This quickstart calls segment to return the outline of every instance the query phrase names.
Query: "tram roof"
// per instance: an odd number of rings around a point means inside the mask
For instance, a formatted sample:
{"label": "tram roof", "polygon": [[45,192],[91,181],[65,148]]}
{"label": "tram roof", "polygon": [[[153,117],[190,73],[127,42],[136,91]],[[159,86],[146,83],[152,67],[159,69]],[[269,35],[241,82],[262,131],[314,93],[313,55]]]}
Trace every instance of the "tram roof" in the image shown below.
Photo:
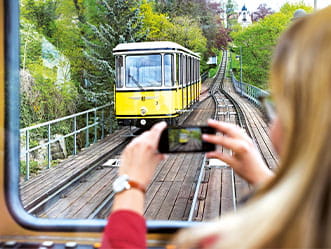
{"label": "tram roof", "polygon": [[117,45],[113,50],[115,52],[127,52],[147,50],[169,50],[182,51],[197,57],[200,57],[199,54],[195,53],[188,49],[174,42],[166,41],[157,41],[153,42],[146,42],[126,43],[122,43]]}

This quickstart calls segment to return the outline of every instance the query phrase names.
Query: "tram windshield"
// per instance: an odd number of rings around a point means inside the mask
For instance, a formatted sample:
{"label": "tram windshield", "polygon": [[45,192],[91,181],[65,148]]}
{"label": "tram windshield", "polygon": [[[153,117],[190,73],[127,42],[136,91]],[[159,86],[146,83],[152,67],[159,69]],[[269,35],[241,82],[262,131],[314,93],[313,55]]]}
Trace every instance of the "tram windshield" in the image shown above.
{"label": "tram windshield", "polygon": [[126,87],[131,88],[162,87],[162,78],[161,55],[142,55],[126,56]]}

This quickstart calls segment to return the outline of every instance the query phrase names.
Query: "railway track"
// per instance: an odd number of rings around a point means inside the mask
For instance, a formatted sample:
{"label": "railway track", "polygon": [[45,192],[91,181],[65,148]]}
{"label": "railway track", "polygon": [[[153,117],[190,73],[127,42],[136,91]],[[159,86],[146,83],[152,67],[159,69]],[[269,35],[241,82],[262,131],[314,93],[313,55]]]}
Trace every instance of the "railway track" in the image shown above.
{"label": "railway track", "polygon": [[[153,180],[147,190],[145,207],[145,215],[147,219],[158,220],[194,220],[199,221],[212,219],[221,215],[225,212],[236,210],[238,201],[249,189],[249,185],[233,173],[231,168],[221,161],[206,159],[203,153],[191,153],[189,154],[172,154],[158,166]],[[94,164],[92,168],[73,179],[38,204],[29,209],[30,213],[40,217],[61,218],[106,218],[110,212],[113,196],[111,184],[117,175],[119,153],[129,140],[122,145],[102,159]],[[205,97],[185,121],[184,125],[205,125],[208,118],[212,118],[238,124],[243,127],[247,128],[240,106],[222,89],[225,75],[227,55],[225,51],[220,69],[213,82],[212,86],[209,90],[209,97]],[[225,153],[232,153],[222,148]],[[110,159],[111,163],[105,164]]]}

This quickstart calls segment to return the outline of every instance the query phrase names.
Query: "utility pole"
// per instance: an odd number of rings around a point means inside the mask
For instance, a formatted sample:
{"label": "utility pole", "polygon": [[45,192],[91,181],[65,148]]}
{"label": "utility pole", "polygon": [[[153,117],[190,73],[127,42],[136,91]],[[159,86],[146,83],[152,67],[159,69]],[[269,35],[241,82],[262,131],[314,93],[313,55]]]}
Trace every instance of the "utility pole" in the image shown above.
{"label": "utility pole", "polygon": [[317,0],[314,0],[314,10],[317,11]]}
{"label": "utility pole", "polygon": [[243,89],[242,74],[242,46],[240,46],[240,76],[241,90],[241,95],[243,95],[243,90],[242,87]]}

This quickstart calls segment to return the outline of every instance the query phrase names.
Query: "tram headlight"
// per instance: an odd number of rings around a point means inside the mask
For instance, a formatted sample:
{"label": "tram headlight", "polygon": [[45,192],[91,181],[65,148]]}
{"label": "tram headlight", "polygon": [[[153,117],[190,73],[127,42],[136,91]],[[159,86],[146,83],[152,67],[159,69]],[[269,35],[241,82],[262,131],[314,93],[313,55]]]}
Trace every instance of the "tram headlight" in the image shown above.
{"label": "tram headlight", "polygon": [[147,111],[148,110],[144,107],[143,106],[140,110],[140,112],[142,116],[146,115]]}
{"label": "tram headlight", "polygon": [[146,126],[147,121],[145,119],[141,119],[140,122],[140,124],[144,126],[145,124]]}

